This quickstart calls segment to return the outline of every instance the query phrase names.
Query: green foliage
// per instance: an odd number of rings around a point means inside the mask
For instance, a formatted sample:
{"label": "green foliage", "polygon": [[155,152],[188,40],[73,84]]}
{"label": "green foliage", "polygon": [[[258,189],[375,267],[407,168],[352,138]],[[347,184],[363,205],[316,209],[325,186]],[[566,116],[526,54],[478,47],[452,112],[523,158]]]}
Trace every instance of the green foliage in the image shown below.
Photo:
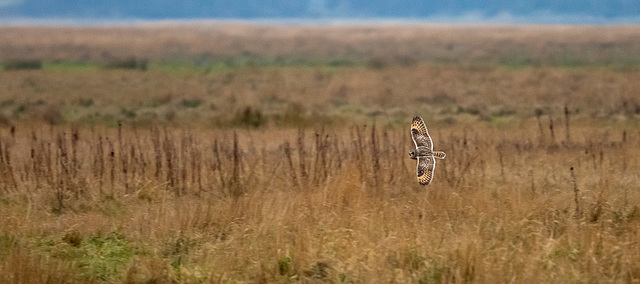
{"label": "green foliage", "polygon": [[0,101],[0,108],[6,107],[15,104],[15,100],[13,99],[8,99],[6,100]]}
{"label": "green foliage", "polygon": [[115,60],[106,64],[105,67],[108,69],[122,69],[137,70],[146,71],[148,68],[148,60],[141,60],[134,58],[127,58],[129,59],[119,60]]}
{"label": "green foliage", "polygon": [[58,72],[82,72],[92,70],[97,70],[101,67],[99,63],[88,61],[74,61],[58,60],[54,60],[56,61],[49,62],[44,65],[43,68],[45,71]]}
{"label": "green foliage", "polygon": [[13,61],[7,62],[4,64],[4,68],[6,71],[13,70],[41,70],[43,66],[43,62],[40,60],[22,60],[20,61]]}
{"label": "green foliage", "polygon": [[17,241],[18,241],[14,236],[10,235],[5,232],[3,235],[0,235],[0,260],[4,258],[10,251],[13,247],[17,245]]}
{"label": "green foliage", "polygon": [[285,257],[278,260],[278,269],[279,275],[284,276],[290,276],[295,274],[293,265],[292,260],[290,257]]}
{"label": "green foliage", "polygon": [[87,237],[82,236],[78,231],[72,231],[67,233],[61,238],[57,240],[54,238],[44,238],[39,240],[37,244],[41,252],[53,258],[74,263],[79,270],[81,277],[88,280],[113,282],[119,279],[128,266],[130,262],[135,255],[140,253],[139,249],[133,246],[124,236],[117,232],[113,232],[102,234],[101,233]]}
{"label": "green foliage", "polygon": [[87,108],[93,105],[94,104],[94,100],[90,98],[81,98],[77,100],[77,104],[85,108]]}
{"label": "green foliage", "polygon": [[189,253],[189,248],[193,245],[193,241],[190,240],[184,237],[179,237],[176,241],[171,243],[168,248],[168,253],[166,253],[167,257],[169,258],[171,267],[179,274],[181,269],[185,264],[186,257]]}
{"label": "green foliage", "polygon": [[347,279],[347,274],[345,273],[339,273],[338,276],[340,283],[345,283]]}
{"label": "green foliage", "polygon": [[184,107],[189,108],[195,108],[199,107],[202,103],[202,100],[200,99],[184,99],[181,101],[181,105]]}
{"label": "green foliage", "polygon": [[514,115],[518,112],[514,109],[508,108],[500,108],[500,109],[492,113],[492,116],[501,117],[505,117]]}
{"label": "green foliage", "polygon": [[430,283],[440,283],[447,282],[448,277],[451,273],[451,269],[444,263],[439,263],[431,258],[427,265],[423,267],[420,273],[421,277],[418,282],[427,284]]}
{"label": "green foliage", "polygon": [[257,128],[266,123],[266,118],[262,114],[262,112],[258,109],[253,109],[250,107],[246,107],[238,112],[237,111],[233,120],[234,124],[242,126],[247,127]]}
{"label": "green foliage", "polygon": [[87,240],[86,244],[79,248],[81,251],[79,262],[81,267],[85,267],[88,276],[94,277],[101,280],[106,280],[111,279],[119,275],[137,252],[122,235],[114,232],[104,235],[99,235],[91,237]]}
{"label": "green foliage", "polygon": [[125,116],[125,118],[129,119],[133,119],[136,118],[137,114],[136,114],[135,110],[130,110],[125,108],[121,108],[121,114]]}
{"label": "green foliage", "polygon": [[326,64],[330,67],[345,67],[358,65],[353,61],[351,60],[342,59],[333,59],[335,60],[331,60]]}
{"label": "green foliage", "polygon": [[156,97],[152,97],[149,104],[150,107],[155,108],[165,105],[171,102],[171,101],[173,97],[171,94],[167,94],[162,96]]}
{"label": "green foliage", "polygon": [[80,246],[82,242],[82,238],[81,234],[77,231],[74,230],[74,231],[69,232],[63,236],[62,240],[74,247],[78,247]]}
{"label": "green foliage", "polygon": [[19,114],[24,113],[27,109],[27,105],[25,104],[21,104],[17,106],[14,112],[14,113]]}
{"label": "green foliage", "polygon": [[500,64],[506,67],[516,69],[527,67],[538,67],[542,65],[542,63],[540,59],[534,57],[534,55],[528,54],[524,52],[514,52],[514,54],[506,56],[500,60]]}
{"label": "green foliage", "polygon": [[288,106],[284,112],[282,119],[282,122],[289,125],[300,126],[304,124],[306,118],[305,109],[301,104],[293,103],[288,105]]}
{"label": "green foliage", "polygon": [[367,67],[373,69],[377,69],[377,70],[386,68],[389,64],[388,64],[387,60],[386,60],[382,58],[374,58],[369,60],[368,60],[366,64]]}

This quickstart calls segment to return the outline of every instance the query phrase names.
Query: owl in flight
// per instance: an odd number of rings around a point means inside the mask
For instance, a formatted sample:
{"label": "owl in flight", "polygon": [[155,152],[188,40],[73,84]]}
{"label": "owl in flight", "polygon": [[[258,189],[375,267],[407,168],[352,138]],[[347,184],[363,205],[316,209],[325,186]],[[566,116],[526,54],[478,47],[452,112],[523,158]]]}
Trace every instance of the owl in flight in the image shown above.
{"label": "owl in flight", "polygon": [[422,118],[418,116],[413,118],[411,126],[411,136],[415,146],[409,153],[410,158],[417,160],[417,180],[422,185],[426,185],[430,184],[433,178],[436,163],[436,159],[444,159],[446,155],[443,151],[433,151],[433,143],[431,138],[428,133],[426,126]]}

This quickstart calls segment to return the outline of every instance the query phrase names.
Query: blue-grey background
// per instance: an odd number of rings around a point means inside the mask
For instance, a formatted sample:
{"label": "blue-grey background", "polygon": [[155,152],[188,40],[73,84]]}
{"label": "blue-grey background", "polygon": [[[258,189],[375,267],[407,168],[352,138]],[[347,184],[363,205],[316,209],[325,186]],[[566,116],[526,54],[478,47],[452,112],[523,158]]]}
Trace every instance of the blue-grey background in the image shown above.
{"label": "blue-grey background", "polygon": [[0,0],[0,21],[50,19],[88,21],[162,20],[171,19],[232,19],[255,20],[266,19],[322,21],[330,19],[370,20],[375,19],[446,22],[546,23],[640,23],[640,1],[636,0],[445,0],[185,0],[181,1],[169,0],[122,0],[100,1],[65,0]]}

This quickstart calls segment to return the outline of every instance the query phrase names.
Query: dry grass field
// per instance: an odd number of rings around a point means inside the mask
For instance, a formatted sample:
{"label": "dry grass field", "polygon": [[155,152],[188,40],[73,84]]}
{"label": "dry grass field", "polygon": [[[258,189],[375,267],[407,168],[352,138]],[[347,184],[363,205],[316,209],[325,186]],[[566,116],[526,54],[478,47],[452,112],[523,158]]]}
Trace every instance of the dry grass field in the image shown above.
{"label": "dry grass field", "polygon": [[408,25],[404,26],[272,26],[233,24],[195,24],[142,25],[130,27],[0,27],[0,61],[23,60],[50,60],[106,62],[131,58],[154,60],[191,60],[199,63],[211,61],[235,64],[268,62],[274,64],[329,62],[340,64],[347,62],[371,61],[375,64],[382,62],[399,62],[405,64],[424,61],[467,64],[471,62],[540,65],[565,65],[588,64],[608,65],[620,67],[635,66],[640,62],[640,31],[637,26],[559,26],[555,25],[525,26]]}
{"label": "dry grass field", "polygon": [[[6,69],[0,72],[0,283],[238,283],[382,283],[530,283],[640,283],[640,84],[637,63],[637,27],[248,27],[239,26],[167,27],[123,28],[0,28],[0,55]],[[446,159],[438,162],[433,183],[424,188],[415,181],[415,162],[406,155],[412,145],[408,127],[414,114],[424,117],[436,147],[448,153]],[[132,56],[136,58],[132,68],[111,64]],[[557,56],[564,48],[569,61]],[[218,30],[221,42],[211,33]],[[115,39],[134,38],[130,43]]]}

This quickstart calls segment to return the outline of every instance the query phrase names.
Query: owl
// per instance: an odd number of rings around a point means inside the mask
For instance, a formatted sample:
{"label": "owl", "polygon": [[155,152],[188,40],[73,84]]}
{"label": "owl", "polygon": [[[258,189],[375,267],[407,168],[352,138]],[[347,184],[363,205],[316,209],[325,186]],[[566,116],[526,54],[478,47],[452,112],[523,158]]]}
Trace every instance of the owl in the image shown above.
{"label": "owl", "polygon": [[422,118],[418,116],[413,118],[411,125],[411,136],[415,146],[409,153],[411,159],[417,160],[417,180],[422,185],[426,185],[430,184],[433,178],[436,163],[436,159],[444,159],[446,155],[443,151],[433,151],[433,143],[431,138],[428,133],[426,126]]}

